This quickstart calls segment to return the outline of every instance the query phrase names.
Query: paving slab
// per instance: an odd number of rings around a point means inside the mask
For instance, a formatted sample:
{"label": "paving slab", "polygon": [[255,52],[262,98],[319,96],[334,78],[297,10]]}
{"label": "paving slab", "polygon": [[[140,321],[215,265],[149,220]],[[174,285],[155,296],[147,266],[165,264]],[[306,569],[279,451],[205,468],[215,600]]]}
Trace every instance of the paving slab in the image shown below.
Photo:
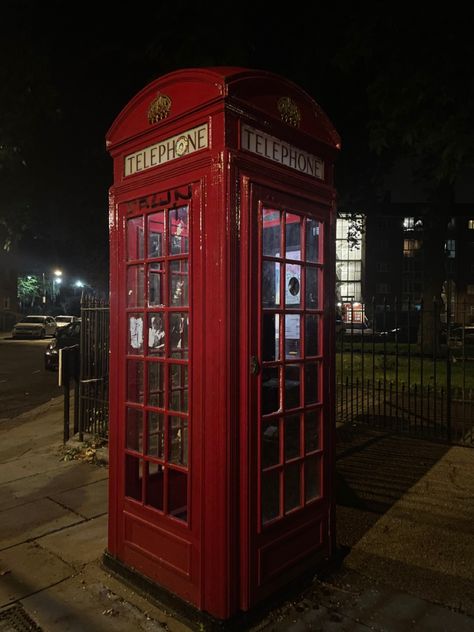
{"label": "paving slab", "polygon": [[[48,471],[0,484],[0,511],[20,505],[44,497],[56,498],[63,492],[69,492],[74,496],[74,490],[98,481],[108,481],[108,470],[86,463],[80,463],[71,460],[66,467],[58,463],[57,467]],[[0,467],[0,480],[4,471]],[[85,517],[93,517],[89,515]]]}
{"label": "paving slab", "polygon": [[92,569],[88,568],[82,573],[42,592],[31,596],[22,601],[23,606],[29,615],[47,632],[128,632],[161,632],[165,631],[176,632],[189,632],[190,628],[142,598],[122,584],[117,582],[97,566],[93,565]]}
{"label": "paving slab", "polygon": [[108,477],[97,481],[58,493],[48,495],[54,500],[78,514],[87,518],[93,518],[97,516],[102,515],[108,511]]}
{"label": "paving slab", "polygon": [[51,532],[84,521],[82,517],[68,510],[48,498],[45,498],[29,503],[0,512],[0,551],[19,543],[34,539]]}
{"label": "paving slab", "polygon": [[61,559],[75,567],[79,567],[100,558],[105,550],[107,545],[107,534],[108,516],[105,515],[100,517],[86,521],[74,526],[61,530],[37,540],[38,544],[56,555]]}
{"label": "paving slab", "polygon": [[29,543],[22,544],[0,552],[0,607],[29,595],[45,589],[73,575],[73,568],[48,551],[44,550],[33,542]]}

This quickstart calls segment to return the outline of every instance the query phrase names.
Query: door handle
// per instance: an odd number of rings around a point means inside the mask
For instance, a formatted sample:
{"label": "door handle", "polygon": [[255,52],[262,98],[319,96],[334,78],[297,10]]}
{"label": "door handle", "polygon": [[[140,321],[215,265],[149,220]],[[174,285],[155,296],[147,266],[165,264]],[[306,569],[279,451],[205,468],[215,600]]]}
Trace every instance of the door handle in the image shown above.
{"label": "door handle", "polygon": [[260,370],[260,366],[256,356],[251,356],[250,361],[250,373],[255,376],[259,374]]}

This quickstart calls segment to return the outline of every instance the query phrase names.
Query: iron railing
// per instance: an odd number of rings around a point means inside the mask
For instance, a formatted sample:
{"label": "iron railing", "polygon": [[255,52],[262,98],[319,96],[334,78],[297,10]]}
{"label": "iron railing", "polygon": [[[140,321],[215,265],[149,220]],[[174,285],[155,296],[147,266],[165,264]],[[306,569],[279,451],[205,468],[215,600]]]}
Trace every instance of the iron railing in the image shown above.
{"label": "iron railing", "polygon": [[108,437],[108,387],[109,365],[109,306],[105,300],[93,296],[83,295],[81,302],[80,372],[79,397],[79,426],[80,440],[83,440],[83,432],[104,438]]}
{"label": "iron railing", "polygon": [[446,309],[435,301],[427,305],[422,302],[416,304],[395,302],[390,304],[385,300],[381,306],[372,301],[369,305],[345,304],[350,320],[337,335],[336,358],[337,421],[366,423],[376,427],[426,438],[438,439],[464,445],[474,446],[474,324],[469,322],[471,315],[466,304],[456,305],[454,309]]}

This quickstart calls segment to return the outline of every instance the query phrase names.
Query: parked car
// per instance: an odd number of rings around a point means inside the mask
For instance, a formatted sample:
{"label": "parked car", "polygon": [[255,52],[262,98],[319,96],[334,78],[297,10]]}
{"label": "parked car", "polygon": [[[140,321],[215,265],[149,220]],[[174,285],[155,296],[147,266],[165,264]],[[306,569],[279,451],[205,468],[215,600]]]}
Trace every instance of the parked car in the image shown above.
{"label": "parked car", "polygon": [[43,315],[28,315],[14,325],[12,332],[12,338],[16,339],[21,337],[30,338],[43,338],[46,336],[54,336],[57,328],[55,319],[51,316]]}
{"label": "parked car", "polygon": [[44,357],[45,369],[50,370],[57,370],[59,365],[59,350],[63,348],[75,345],[79,345],[80,341],[80,334],[81,326],[80,322],[76,321],[58,329],[53,339],[47,346]]}
{"label": "parked car", "polygon": [[462,326],[455,326],[451,329],[450,334],[450,340],[454,342],[468,344],[470,345],[474,343],[474,325],[468,325]]}
{"label": "parked car", "polygon": [[80,319],[76,316],[68,315],[59,315],[55,317],[56,323],[58,328],[61,328],[66,326],[71,323],[76,322]]}

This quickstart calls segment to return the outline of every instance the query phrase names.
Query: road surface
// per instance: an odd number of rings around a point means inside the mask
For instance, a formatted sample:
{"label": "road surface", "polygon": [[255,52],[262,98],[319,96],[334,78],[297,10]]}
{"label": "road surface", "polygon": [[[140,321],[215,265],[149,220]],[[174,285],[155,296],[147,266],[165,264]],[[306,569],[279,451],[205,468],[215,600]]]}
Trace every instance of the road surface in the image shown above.
{"label": "road surface", "polygon": [[10,334],[0,334],[0,420],[14,417],[35,407],[61,394],[63,390],[57,385],[58,373],[44,370],[44,352],[50,340],[12,340]]}

